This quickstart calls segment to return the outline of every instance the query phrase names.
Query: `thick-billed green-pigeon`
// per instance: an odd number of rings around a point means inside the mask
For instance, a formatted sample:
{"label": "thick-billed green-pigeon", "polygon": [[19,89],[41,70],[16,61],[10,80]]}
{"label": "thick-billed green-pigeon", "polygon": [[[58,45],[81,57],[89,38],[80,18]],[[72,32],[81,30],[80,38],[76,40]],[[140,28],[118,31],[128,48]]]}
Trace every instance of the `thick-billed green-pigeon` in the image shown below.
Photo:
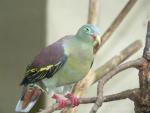
{"label": "thick-billed green-pigeon", "polygon": [[[23,84],[23,90],[22,95],[20,99],[17,104],[16,109],[17,112],[29,112],[36,102],[43,91],[43,87],[39,85],[39,82],[42,82],[46,88],[49,93],[55,92],[58,87],[65,86],[76,83],[77,82],[81,80],[89,71],[93,62],[94,57],[93,50],[94,46],[98,44],[100,44],[99,29],[95,26],[90,24],[86,24],[81,27],[75,35],[70,35],[66,36],[45,48],[37,55],[31,64],[27,66],[24,79],[21,83],[22,86]],[[59,103],[59,107],[64,107],[65,105],[65,100],[61,99],[58,95],[53,95],[53,99],[54,97]],[[79,103],[76,97],[70,94],[70,100],[74,106],[77,106]]]}

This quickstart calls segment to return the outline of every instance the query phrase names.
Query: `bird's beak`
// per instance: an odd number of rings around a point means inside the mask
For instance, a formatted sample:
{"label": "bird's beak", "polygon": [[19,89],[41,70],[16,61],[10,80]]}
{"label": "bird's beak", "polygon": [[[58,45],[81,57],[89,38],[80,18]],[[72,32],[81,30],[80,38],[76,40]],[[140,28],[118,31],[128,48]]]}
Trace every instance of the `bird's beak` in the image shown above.
{"label": "bird's beak", "polygon": [[92,37],[94,41],[94,45],[92,46],[96,47],[100,46],[101,42],[100,37],[98,34],[93,34]]}
{"label": "bird's beak", "polygon": [[101,44],[101,40],[99,34],[93,34],[92,37],[94,41],[93,50],[93,52],[95,55],[98,49]]}

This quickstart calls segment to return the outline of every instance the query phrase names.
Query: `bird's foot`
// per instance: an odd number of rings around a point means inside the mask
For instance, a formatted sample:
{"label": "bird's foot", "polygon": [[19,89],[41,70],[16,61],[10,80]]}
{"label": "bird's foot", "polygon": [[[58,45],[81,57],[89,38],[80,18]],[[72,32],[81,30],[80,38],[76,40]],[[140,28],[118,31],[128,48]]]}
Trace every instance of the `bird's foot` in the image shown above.
{"label": "bird's foot", "polygon": [[78,106],[80,103],[79,99],[74,95],[70,93],[65,96],[70,100],[73,107]]}
{"label": "bird's foot", "polygon": [[67,100],[63,99],[59,96],[55,94],[51,97],[54,99],[56,99],[56,100],[58,103],[58,108],[65,108],[68,102]]}

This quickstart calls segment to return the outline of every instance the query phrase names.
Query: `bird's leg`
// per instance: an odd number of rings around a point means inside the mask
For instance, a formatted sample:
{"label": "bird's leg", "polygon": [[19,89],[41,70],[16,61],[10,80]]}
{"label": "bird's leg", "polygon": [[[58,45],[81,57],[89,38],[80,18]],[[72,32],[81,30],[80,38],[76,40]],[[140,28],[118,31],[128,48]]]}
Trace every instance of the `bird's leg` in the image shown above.
{"label": "bird's leg", "polygon": [[71,102],[73,107],[78,106],[80,103],[79,99],[74,95],[70,93],[69,92],[66,96]]}
{"label": "bird's leg", "polygon": [[63,99],[58,95],[54,94],[52,97],[54,100],[55,98],[58,103],[58,108],[65,108],[67,104],[68,101],[64,99]]}

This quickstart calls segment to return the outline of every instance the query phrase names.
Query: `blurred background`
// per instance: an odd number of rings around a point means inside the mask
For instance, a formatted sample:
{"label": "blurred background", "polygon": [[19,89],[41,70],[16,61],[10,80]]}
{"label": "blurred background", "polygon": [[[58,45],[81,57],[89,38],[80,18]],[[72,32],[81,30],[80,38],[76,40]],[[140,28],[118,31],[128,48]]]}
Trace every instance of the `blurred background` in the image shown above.
{"label": "blurred background", "polygon": [[[87,22],[88,8],[88,0],[24,0],[0,0],[0,113],[15,113],[15,107],[21,92],[21,88],[19,84],[23,78],[26,65],[30,63],[36,54],[44,47],[52,43],[60,38],[65,35],[72,34],[76,33],[76,32],[79,27]],[[113,56],[117,54],[121,50],[134,41],[138,39],[142,40],[143,44],[144,44],[146,33],[147,23],[150,18],[150,0],[139,0],[135,5],[128,15],[110,39],[102,48],[97,54],[93,68],[95,69],[103,64]],[[129,0],[100,0],[99,5],[100,6],[98,14],[98,25],[100,28],[102,35],[113,21],[120,11]],[[104,90],[104,94],[111,94],[119,92],[128,89],[138,87],[138,80],[137,71],[133,69],[129,69],[120,73],[105,85]],[[134,106],[132,102],[127,99],[125,100],[117,101],[103,104],[103,106],[99,109],[98,113],[114,113],[119,112],[134,113]],[[92,104],[86,105],[80,105],[77,113],[88,113],[91,108]],[[96,84],[89,88],[89,89],[86,93],[87,97],[96,95]],[[136,59],[142,55],[142,49],[130,58],[127,60]]]}

